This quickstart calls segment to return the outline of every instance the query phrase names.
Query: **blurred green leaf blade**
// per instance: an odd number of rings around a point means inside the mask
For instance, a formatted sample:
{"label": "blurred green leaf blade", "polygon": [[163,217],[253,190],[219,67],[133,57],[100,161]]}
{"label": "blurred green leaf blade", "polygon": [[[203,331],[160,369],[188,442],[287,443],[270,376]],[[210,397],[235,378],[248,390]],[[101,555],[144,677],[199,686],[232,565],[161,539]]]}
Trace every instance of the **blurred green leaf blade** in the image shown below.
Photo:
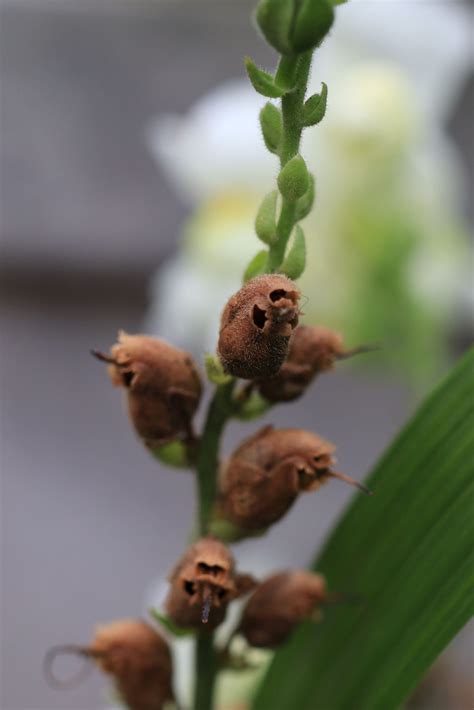
{"label": "blurred green leaf blade", "polygon": [[287,645],[278,651],[255,701],[254,710],[283,710],[291,706],[304,710],[326,709],[335,710],[391,710],[399,707],[418,683],[442,650],[469,619],[473,611],[474,547],[473,485],[474,459],[474,353],[472,349],[427,400],[393,443],[368,480],[368,485],[377,494],[372,498],[356,497],[330,537],[313,568],[327,575],[330,589],[359,596],[361,603],[326,609],[323,623],[318,626],[302,626]]}

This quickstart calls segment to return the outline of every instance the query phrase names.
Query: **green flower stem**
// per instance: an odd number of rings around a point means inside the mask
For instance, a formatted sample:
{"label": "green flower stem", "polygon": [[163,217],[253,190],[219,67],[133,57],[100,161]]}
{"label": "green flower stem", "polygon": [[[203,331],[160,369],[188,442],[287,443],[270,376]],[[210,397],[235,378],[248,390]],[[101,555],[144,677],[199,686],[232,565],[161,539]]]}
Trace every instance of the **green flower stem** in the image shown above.
{"label": "green flower stem", "polygon": [[[199,507],[198,516],[198,537],[206,535],[217,489],[218,454],[220,441],[226,423],[234,412],[233,393],[236,382],[234,379],[216,388],[208,409],[205,425],[199,447],[197,462],[198,502]],[[195,648],[195,683],[194,710],[211,710],[213,701],[214,685],[217,673],[217,658],[213,642],[213,634],[209,632],[203,632],[198,635]]]}
{"label": "green flower stem", "polygon": [[[283,131],[280,158],[281,169],[299,152],[302,129],[302,115],[305,96],[312,58],[312,52],[308,52],[293,60],[297,62],[295,89],[283,96],[281,101],[282,105]],[[270,247],[267,266],[269,272],[277,271],[283,260],[287,243],[295,223],[295,204],[283,199],[281,211],[276,230],[277,238],[276,242]],[[290,71],[288,67],[288,57],[282,57],[277,72],[286,76]]]}
{"label": "green flower stem", "polygon": [[195,666],[196,670],[194,710],[211,710],[213,703],[214,686],[218,668],[217,657],[213,643],[213,633],[204,632],[198,635],[196,643],[196,659]]}
{"label": "green flower stem", "polygon": [[198,535],[202,536],[207,534],[210,516],[216,493],[217,483],[218,454],[220,439],[226,423],[232,414],[234,409],[232,398],[233,390],[235,386],[235,379],[217,387],[210,403],[202,436],[200,441],[197,462],[198,500],[199,509],[198,514]]}

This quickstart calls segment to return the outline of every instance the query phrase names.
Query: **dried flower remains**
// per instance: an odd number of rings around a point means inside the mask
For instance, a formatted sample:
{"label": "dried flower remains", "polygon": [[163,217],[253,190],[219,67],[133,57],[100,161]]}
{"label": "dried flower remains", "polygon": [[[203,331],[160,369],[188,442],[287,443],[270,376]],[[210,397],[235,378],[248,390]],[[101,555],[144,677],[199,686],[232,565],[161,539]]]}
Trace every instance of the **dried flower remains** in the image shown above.
{"label": "dried flower remains", "polygon": [[277,573],[267,578],[254,590],[244,608],[239,630],[251,646],[270,648],[275,647],[286,641],[298,623],[306,619],[312,618],[316,619],[319,605],[325,602],[327,598],[326,582],[323,576],[302,570],[297,570]]}
{"label": "dried flower remains", "polygon": [[333,469],[335,446],[312,432],[296,429],[275,429],[271,426],[266,426],[240,445],[222,469],[220,479],[220,494],[219,505],[222,516],[241,528],[249,530],[260,530],[279,520],[288,510],[301,492],[316,490],[331,478],[337,478],[357,487],[368,495],[370,491],[362,484]]}
{"label": "dried flower remains", "polygon": [[136,431],[148,446],[153,447],[159,446],[179,438],[192,438],[192,418],[199,404],[202,388],[200,377],[196,366],[191,356],[187,353],[170,345],[163,340],[141,335],[130,335],[120,330],[117,344],[113,345],[108,356],[96,351],[92,352],[97,358],[109,364],[108,372],[114,385],[124,387],[127,392],[128,408],[130,416]]}
{"label": "dried flower remains", "polygon": [[222,314],[217,352],[226,373],[245,379],[252,379],[271,376],[277,373],[287,356],[291,336],[298,323],[299,312],[298,303],[300,293],[296,285],[289,279],[282,275],[274,274],[255,277],[246,283],[228,302]]}
{"label": "dried flower remains", "polygon": [[362,346],[347,350],[343,344],[343,338],[341,334],[321,326],[299,325],[295,330],[291,341],[287,358],[276,375],[259,379],[256,384],[261,395],[271,402],[291,401],[300,397],[315,378],[320,374],[334,369],[336,361],[348,358],[357,354],[373,350],[375,346]]}
{"label": "dried flower remains", "polygon": [[171,586],[165,604],[167,614],[178,627],[202,630],[204,623],[207,629],[213,630],[224,620],[229,602],[247,592],[256,585],[254,581],[249,575],[236,573],[233,557],[227,547],[215,538],[205,537],[189,547],[172,571],[169,578]]}
{"label": "dried flower remains", "polygon": [[[149,625],[141,620],[125,619],[98,626],[91,643],[88,647],[72,646],[52,648],[45,658],[45,669],[48,679],[54,687],[70,687],[70,683],[58,682],[52,671],[53,664],[58,655],[65,653],[73,653],[92,661],[104,672],[113,676],[117,691],[130,710],[162,710],[168,700],[173,700],[172,679],[172,661],[169,647],[165,639]],[[80,676],[76,677],[75,682],[85,675],[81,672]]]}

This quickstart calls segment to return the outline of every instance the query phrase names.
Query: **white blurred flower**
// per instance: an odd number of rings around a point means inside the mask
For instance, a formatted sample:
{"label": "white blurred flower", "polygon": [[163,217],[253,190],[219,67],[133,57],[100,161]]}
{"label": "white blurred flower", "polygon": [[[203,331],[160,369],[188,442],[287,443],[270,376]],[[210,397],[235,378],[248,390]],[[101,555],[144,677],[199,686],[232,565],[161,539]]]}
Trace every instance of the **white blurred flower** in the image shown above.
{"label": "white blurred flower", "polygon": [[[358,291],[380,277],[392,251],[400,282],[393,289],[406,289],[407,329],[413,311],[412,337],[418,337],[420,313],[425,313],[426,328],[435,332],[441,312],[429,319],[435,307],[448,314],[462,287],[463,236],[459,218],[463,176],[459,158],[443,127],[469,68],[470,43],[468,18],[462,6],[449,3],[354,2],[340,8],[332,38],[316,53],[310,90],[318,91],[322,80],[329,85],[328,109],[324,122],[304,134],[303,154],[317,177],[317,208],[306,222],[309,265],[301,285],[310,302],[304,309],[313,318],[347,330],[347,322],[355,324],[364,337],[373,337],[353,315],[354,304],[371,294]],[[220,312],[228,296],[239,287],[243,267],[261,247],[253,232],[253,220],[259,199],[273,187],[278,161],[264,149],[257,118],[265,99],[255,93],[246,80],[227,82],[198,101],[185,117],[159,117],[147,130],[150,148],[184,200],[196,207],[185,229],[182,251],[159,272],[153,286],[153,301],[147,327],[182,346],[200,353],[215,347]],[[381,306],[374,328],[391,319]],[[399,333],[408,343],[411,334]],[[387,241],[401,238],[399,245]],[[399,224],[398,234],[391,226]]]}

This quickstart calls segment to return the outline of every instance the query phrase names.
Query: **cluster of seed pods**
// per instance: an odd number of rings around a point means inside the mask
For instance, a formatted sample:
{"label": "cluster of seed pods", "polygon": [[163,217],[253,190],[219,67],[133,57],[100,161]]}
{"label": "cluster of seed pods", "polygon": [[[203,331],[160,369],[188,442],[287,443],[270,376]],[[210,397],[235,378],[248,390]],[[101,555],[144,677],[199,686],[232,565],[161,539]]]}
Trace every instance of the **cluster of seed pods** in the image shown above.
{"label": "cluster of seed pods", "polygon": [[[217,351],[224,373],[248,381],[243,393],[257,392],[269,403],[287,402],[299,398],[318,375],[334,368],[335,362],[369,348],[345,349],[341,335],[320,326],[298,325],[300,290],[286,276],[274,274],[253,278],[231,297],[222,314]],[[279,572],[258,583],[252,576],[237,571],[232,554],[224,542],[209,534],[188,547],[169,574],[169,590],[165,603],[165,614],[175,627],[208,634],[223,622],[230,602],[248,594],[237,630],[251,646],[273,648],[286,641],[300,621],[316,618],[321,607],[330,599],[323,576],[302,570]],[[334,477],[370,493],[364,486],[335,469],[335,446],[313,432],[290,428],[278,430],[268,425],[242,442],[220,467],[215,517],[238,528],[241,538],[266,529],[286,514],[301,492],[314,491]],[[125,389],[128,412],[136,433],[146,446],[153,449],[175,441],[196,446],[193,419],[201,399],[202,383],[197,366],[190,355],[160,339],[121,332],[109,353],[92,351],[96,358],[106,363],[113,384]],[[130,710],[160,710],[173,698],[171,653],[165,637],[144,621],[121,620],[98,628],[89,646],[71,646],[52,649],[47,658],[47,672],[51,675],[53,661],[59,652],[76,652],[113,677],[118,692]]]}

